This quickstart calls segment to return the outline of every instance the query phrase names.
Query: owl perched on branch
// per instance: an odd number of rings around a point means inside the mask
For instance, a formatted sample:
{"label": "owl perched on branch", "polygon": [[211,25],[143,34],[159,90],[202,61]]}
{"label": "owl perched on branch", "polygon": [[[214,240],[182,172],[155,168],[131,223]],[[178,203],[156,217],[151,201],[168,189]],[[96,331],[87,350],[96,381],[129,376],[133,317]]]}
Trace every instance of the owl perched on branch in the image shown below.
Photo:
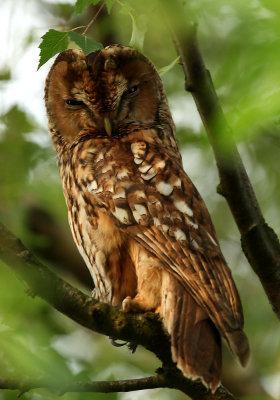
{"label": "owl perched on branch", "polygon": [[161,80],[152,62],[132,48],[114,44],[85,56],[81,50],[67,50],[57,57],[47,77],[45,95],[50,131],[56,152],[74,240],[90,271],[95,285],[94,296],[100,300],[120,307],[127,312],[136,312],[154,311],[160,314],[164,325],[171,337],[172,358],[185,376],[194,379],[200,378],[204,385],[214,391],[221,381],[221,336],[225,338],[229,347],[244,366],[247,362],[249,351],[247,338],[243,331],[243,317],[241,303],[230,271],[222,254],[215,231],[205,204],[193,184],[184,171],[175,136],[175,129]]}

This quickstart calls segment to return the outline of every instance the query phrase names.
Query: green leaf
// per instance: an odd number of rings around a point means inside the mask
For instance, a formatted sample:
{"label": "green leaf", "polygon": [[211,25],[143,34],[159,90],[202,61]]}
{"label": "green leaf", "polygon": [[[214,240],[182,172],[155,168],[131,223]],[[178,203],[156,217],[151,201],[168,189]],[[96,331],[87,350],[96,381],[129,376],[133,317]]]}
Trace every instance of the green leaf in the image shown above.
{"label": "green leaf", "polygon": [[77,33],[74,31],[69,31],[68,34],[69,38],[77,44],[83,51],[85,55],[86,55],[94,51],[99,50],[103,48],[102,44],[94,40],[82,35]]}
{"label": "green leaf", "polygon": [[123,3],[121,6],[121,8],[119,12],[121,13],[119,14],[128,15],[133,11],[133,8],[127,3]]}
{"label": "green leaf", "polygon": [[99,3],[101,1],[99,0],[77,0],[75,6],[75,12],[76,14],[80,14],[84,12],[84,11],[89,5],[93,4],[95,5]]}
{"label": "green leaf", "polygon": [[161,68],[158,72],[160,76],[162,76],[168,72],[177,64],[178,64],[180,58],[179,56],[169,64],[166,66]]}
{"label": "green leaf", "polygon": [[68,45],[68,32],[60,32],[53,29],[50,29],[46,34],[42,36],[42,41],[39,47],[41,49],[40,54],[40,59],[38,67],[38,69],[44,64],[52,57],[58,53],[59,53],[67,49]]}
{"label": "green leaf", "polygon": [[132,21],[132,33],[129,45],[132,47],[136,48],[137,50],[142,51],[143,49],[144,40],[145,34],[147,30],[147,21],[146,16],[142,14],[142,15],[138,16],[137,14],[137,17],[132,15],[132,13],[129,13],[130,16]]}
{"label": "green leaf", "polygon": [[110,14],[112,7],[115,1],[116,0],[105,0],[105,3],[107,8],[108,14]]}

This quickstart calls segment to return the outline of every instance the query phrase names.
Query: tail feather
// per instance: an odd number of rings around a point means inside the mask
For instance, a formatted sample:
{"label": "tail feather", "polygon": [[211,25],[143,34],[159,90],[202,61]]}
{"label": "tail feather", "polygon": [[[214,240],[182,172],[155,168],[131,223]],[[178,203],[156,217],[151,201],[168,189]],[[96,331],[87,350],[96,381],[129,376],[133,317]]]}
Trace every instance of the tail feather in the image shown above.
{"label": "tail feather", "polygon": [[161,314],[165,327],[171,336],[171,347],[173,360],[177,363],[177,367],[183,372],[183,374],[191,379],[195,379],[199,378],[207,388],[209,388],[214,392],[220,383],[221,377],[222,358],[221,351],[221,341],[219,333],[212,322],[207,315],[172,275],[166,274],[167,284],[163,286],[163,292]]}
{"label": "tail feather", "polygon": [[241,365],[244,367],[247,365],[249,359],[250,353],[250,349],[248,340],[246,335],[240,328],[239,330],[235,330],[231,332],[227,332],[225,333],[225,337],[232,352],[239,360]]}

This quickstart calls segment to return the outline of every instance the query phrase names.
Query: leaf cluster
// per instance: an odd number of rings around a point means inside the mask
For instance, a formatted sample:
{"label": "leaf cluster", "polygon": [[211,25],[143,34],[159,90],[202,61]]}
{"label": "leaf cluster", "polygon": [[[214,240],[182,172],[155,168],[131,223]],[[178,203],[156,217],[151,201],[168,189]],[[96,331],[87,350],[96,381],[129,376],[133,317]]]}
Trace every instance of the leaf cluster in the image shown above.
{"label": "leaf cluster", "polygon": [[40,60],[39,64],[38,69],[44,64],[51,58],[55,55],[67,49],[69,44],[69,40],[75,43],[79,47],[83,50],[84,54],[86,55],[92,52],[103,48],[102,44],[88,37],[78,33],[73,30],[62,32],[52,29],[50,29],[46,34],[42,36],[42,41],[39,47],[41,49],[40,56]]}
{"label": "leaf cluster", "polygon": [[[78,47],[82,49],[85,55],[86,55],[92,52],[103,48],[103,45],[93,39],[88,37],[84,34],[80,34],[74,31],[77,29],[86,28],[86,26],[82,27],[78,27],[71,30],[62,32],[54,29],[51,29],[42,36],[42,41],[39,46],[40,50],[40,59],[38,69],[43,65],[51,58],[57,54],[67,49],[69,45],[69,42],[74,42]],[[81,14],[91,5],[95,5],[99,4],[102,0],[76,0],[74,8],[74,14]],[[110,13],[115,0],[104,0],[108,13]]]}
{"label": "leaf cluster", "polygon": [[[40,50],[40,59],[38,69],[48,61],[53,56],[67,49],[69,45],[69,42],[76,45],[83,50],[85,56],[91,52],[104,48],[102,44],[91,38],[86,36],[87,31],[105,4],[109,15],[114,4],[119,5],[119,13],[130,17],[132,27],[131,32],[130,46],[140,50],[143,50],[144,39],[147,29],[147,12],[145,13],[139,8],[139,4],[135,3],[133,8],[129,3],[129,2],[117,0],[105,0],[102,2],[99,0],[77,0],[74,7],[74,13],[75,15],[83,13],[90,5],[97,5],[101,3],[100,8],[88,25],[74,28],[70,30],[62,32],[51,28],[47,33],[42,36],[42,41],[39,46]],[[149,6],[151,12],[156,10],[157,1],[153,0]],[[176,64],[177,60],[174,60],[171,64],[166,67],[164,73],[171,69]],[[76,32],[76,30],[84,28],[84,32],[80,34]]]}

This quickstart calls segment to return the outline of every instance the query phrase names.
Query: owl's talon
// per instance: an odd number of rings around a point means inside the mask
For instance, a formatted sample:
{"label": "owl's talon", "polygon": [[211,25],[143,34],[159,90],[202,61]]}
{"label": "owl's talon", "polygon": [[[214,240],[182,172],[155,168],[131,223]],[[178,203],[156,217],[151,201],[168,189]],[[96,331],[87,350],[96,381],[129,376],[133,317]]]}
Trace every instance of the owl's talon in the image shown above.
{"label": "owl's talon", "polygon": [[131,354],[134,354],[137,348],[137,344],[132,342],[121,342],[121,343],[116,341],[116,339],[109,337],[110,342],[113,346],[118,347],[122,347],[126,345],[127,345],[128,348]]}
{"label": "owl's talon", "polygon": [[129,296],[126,297],[122,302],[122,310],[125,312],[142,313],[148,311],[152,311],[153,309],[149,307],[143,299],[143,297],[141,297],[138,295],[136,295],[133,299]]}
{"label": "owl's talon", "polygon": [[128,342],[122,342],[122,343],[115,341],[117,340],[111,337],[109,337],[110,343],[115,347],[122,347],[128,344]]}
{"label": "owl's talon", "polygon": [[131,354],[134,354],[136,350],[138,345],[137,344],[132,342],[128,342],[127,345],[128,348]]}
{"label": "owl's talon", "polygon": [[122,309],[124,312],[128,312],[132,310],[132,298],[129,296],[127,296],[122,302]]}

